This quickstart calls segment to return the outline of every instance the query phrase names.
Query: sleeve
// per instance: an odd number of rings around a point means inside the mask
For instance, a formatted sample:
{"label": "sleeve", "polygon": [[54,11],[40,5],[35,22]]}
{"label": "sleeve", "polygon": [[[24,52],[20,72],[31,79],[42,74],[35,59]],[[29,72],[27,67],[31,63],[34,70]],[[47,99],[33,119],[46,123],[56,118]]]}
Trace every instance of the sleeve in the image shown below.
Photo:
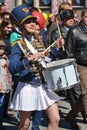
{"label": "sleeve", "polygon": [[68,58],[74,58],[75,51],[75,47],[76,41],[75,36],[72,30],[70,30],[67,35],[65,42],[65,47],[66,53]]}
{"label": "sleeve", "polygon": [[51,33],[51,44],[57,40],[59,36],[58,31],[58,29],[54,29]]}
{"label": "sleeve", "polygon": [[18,45],[17,43],[14,47],[12,47],[11,55],[9,57],[9,66],[8,67],[11,74],[13,74],[20,73],[22,70],[29,69],[31,63],[29,62],[28,58],[24,58],[24,55],[21,50],[19,46]]}
{"label": "sleeve", "polygon": [[[57,59],[59,56],[59,50],[60,49],[56,48],[56,46],[53,46],[50,50],[50,52],[53,58],[54,61],[56,57]],[[50,43],[51,41],[50,45],[51,44],[56,41],[59,36],[57,30],[58,29],[54,29],[51,33],[51,38]]]}

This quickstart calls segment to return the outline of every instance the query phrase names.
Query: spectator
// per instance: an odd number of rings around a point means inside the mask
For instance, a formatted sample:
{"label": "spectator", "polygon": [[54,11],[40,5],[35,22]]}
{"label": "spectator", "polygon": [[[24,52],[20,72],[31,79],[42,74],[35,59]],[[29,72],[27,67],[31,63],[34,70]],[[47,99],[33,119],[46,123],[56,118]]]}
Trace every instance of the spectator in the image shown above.
{"label": "spectator", "polygon": [[[0,29],[1,33],[1,37],[4,41],[6,46],[6,52],[8,56],[9,56],[11,52],[10,39],[10,35],[12,31],[13,27],[11,21],[9,20],[3,20],[1,24],[1,31]],[[10,94],[10,90],[9,92],[5,94],[4,108],[3,112],[4,118],[10,119],[9,118],[8,113],[8,109]]]}
{"label": "spectator", "polygon": [[73,9],[74,13],[74,23],[76,26],[79,22],[79,16],[77,10]]}
{"label": "spectator", "polygon": [[1,17],[2,20],[9,20],[10,16],[10,13],[8,12],[2,12]]}
{"label": "spectator", "polygon": [[[66,44],[65,42],[67,56],[70,58],[75,58],[77,63],[77,69],[79,73],[81,82],[81,95],[78,100],[78,101],[79,102],[74,104],[72,109],[68,114],[66,118],[69,123],[72,124],[74,122],[75,122],[76,117],[78,113],[84,105],[85,115],[85,121],[87,124],[87,81],[86,83],[87,77],[87,44],[86,46],[87,42],[87,27],[86,29],[87,25],[87,9],[83,9],[81,15],[81,20],[77,26],[68,32],[68,34],[66,40]],[[74,110],[74,115],[73,113]]]}
{"label": "spectator", "polygon": [[0,130],[5,130],[5,129],[2,123],[3,119],[4,114],[3,116],[4,109],[5,97],[6,95],[9,91],[12,83],[11,80],[11,76],[9,72],[8,71],[8,59],[6,53],[6,46],[3,40],[0,40],[0,71],[1,69],[0,76]]}
{"label": "spectator", "polygon": [[[74,14],[73,10],[69,9],[71,10],[68,9],[66,10],[64,10],[60,12],[60,17],[62,21],[62,23],[59,27],[60,29],[61,35],[64,39],[66,41],[67,34],[69,30],[70,30],[75,26],[74,19]],[[67,89],[65,93],[70,102],[71,107],[73,108],[73,106],[76,101],[80,95],[81,94],[80,85],[74,85],[74,87],[70,89]],[[58,28],[58,27],[53,31],[52,30],[51,38],[52,43],[53,42],[59,37]],[[61,48],[59,50],[60,54],[59,52],[60,56],[59,54],[59,59],[64,59],[68,56],[66,56],[66,52]],[[71,123],[71,126],[75,128],[79,129],[80,126],[74,121],[75,122]],[[81,108],[83,117],[84,119],[84,114],[85,116],[83,108]],[[63,91],[59,92],[61,95],[62,92]],[[73,110],[73,114],[74,116],[74,112]],[[65,45],[66,47],[66,42]],[[64,95],[64,90],[63,93]]]}

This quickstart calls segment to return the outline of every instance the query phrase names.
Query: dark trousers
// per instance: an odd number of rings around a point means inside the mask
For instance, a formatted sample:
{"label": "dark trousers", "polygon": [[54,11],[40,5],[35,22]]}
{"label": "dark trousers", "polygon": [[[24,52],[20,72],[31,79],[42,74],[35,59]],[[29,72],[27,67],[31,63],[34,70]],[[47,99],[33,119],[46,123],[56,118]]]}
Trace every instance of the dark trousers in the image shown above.
{"label": "dark trousers", "polygon": [[8,108],[10,96],[10,90],[8,94],[7,92],[5,95],[4,105],[3,108],[4,106],[3,111],[3,116],[6,117],[8,116]]}
{"label": "dark trousers", "polygon": [[66,91],[68,100],[69,100],[71,107],[73,106],[73,105],[79,97],[81,94],[81,89],[80,84],[75,84],[71,89],[67,89]]}
{"label": "dark trousers", "polygon": [[41,120],[42,114],[43,116],[43,111],[35,111],[34,110],[33,115],[32,128],[32,130],[40,130],[39,125],[40,127]]}
{"label": "dark trousers", "polygon": [[18,75],[16,76],[15,74],[13,77],[12,75],[12,80],[14,83],[12,87],[13,87],[12,97],[10,98],[13,98],[13,96],[16,90],[19,80],[19,76]]}
{"label": "dark trousers", "polygon": [[3,118],[3,114],[4,104],[5,98],[5,94],[1,93],[0,94],[0,122],[2,122]]}
{"label": "dark trousers", "polygon": [[[82,99],[81,90],[81,85],[79,84],[75,84],[74,87],[68,90],[67,91],[67,96],[69,100],[72,110],[72,115],[76,114],[74,115],[77,115],[80,111],[84,120],[85,118],[85,112],[84,107],[82,103]],[[75,108],[78,113],[76,113],[73,109]]]}
{"label": "dark trousers", "polygon": [[71,110],[70,111],[67,116],[70,120],[75,121],[76,119],[77,114],[81,111],[83,110],[82,96],[81,94],[79,97],[73,105]]}

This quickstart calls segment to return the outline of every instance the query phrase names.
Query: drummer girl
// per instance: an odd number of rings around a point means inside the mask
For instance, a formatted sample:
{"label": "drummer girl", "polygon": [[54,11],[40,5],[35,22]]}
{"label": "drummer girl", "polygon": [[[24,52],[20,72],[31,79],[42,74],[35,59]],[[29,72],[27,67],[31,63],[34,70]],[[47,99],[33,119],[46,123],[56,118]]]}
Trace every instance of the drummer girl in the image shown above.
{"label": "drummer girl", "polygon": [[[33,54],[30,52],[33,51],[29,49],[25,41],[25,37],[31,45],[32,42],[30,40],[35,30],[35,24],[36,18],[31,15],[31,11],[28,6],[29,5],[22,4],[24,5],[20,5],[12,10],[11,14],[11,18],[14,23],[15,24],[20,27],[21,33],[23,34],[22,39],[21,41],[16,41],[16,42],[12,48],[12,50],[11,54],[9,58],[9,69],[12,75],[13,74],[20,73],[19,81],[18,86],[16,90],[15,94],[13,98],[12,104],[12,108],[16,110],[20,111],[20,119],[19,130],[28,130],[29,124],[30,122],[31,112],[37,110],[44,110],[46,113],[49,119],[48,130],[57,130],[59,124],[60,118],[58,110],[58,106],[57,102],[60,100],[58,96],[53,92],[48,91],[45,89],[45,85],[41,72],[43,68],[39,62],[38,63],[38,59],[43,58],[44,56],[43,52],[37,52]],[[33,66],[37,68],[34,71]],[[36,44],[34,41],[33,44]],[[35,75],[38,74],[38,76]]]}

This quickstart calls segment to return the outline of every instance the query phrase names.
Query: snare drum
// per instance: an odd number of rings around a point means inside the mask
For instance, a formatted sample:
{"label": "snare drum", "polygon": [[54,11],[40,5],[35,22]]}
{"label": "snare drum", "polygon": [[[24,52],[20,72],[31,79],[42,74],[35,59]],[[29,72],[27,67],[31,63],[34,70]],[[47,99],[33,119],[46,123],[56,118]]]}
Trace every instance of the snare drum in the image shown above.
{"label": "snare drum", "polygon": [[71,89],[69,88],[73,87],[74,84],[78,84],[80,82],[79,77],[79,75],[77,71],[77,67],[76,64],[75,59],[63,59],[65,60],[52,61],[54,62],[47,63],[47,69],[44,70],[43,73],[44,78],[47,84],[47,89],[52,90],[56,91],[54,90],[57,90],[58,91],[62,89]]}

